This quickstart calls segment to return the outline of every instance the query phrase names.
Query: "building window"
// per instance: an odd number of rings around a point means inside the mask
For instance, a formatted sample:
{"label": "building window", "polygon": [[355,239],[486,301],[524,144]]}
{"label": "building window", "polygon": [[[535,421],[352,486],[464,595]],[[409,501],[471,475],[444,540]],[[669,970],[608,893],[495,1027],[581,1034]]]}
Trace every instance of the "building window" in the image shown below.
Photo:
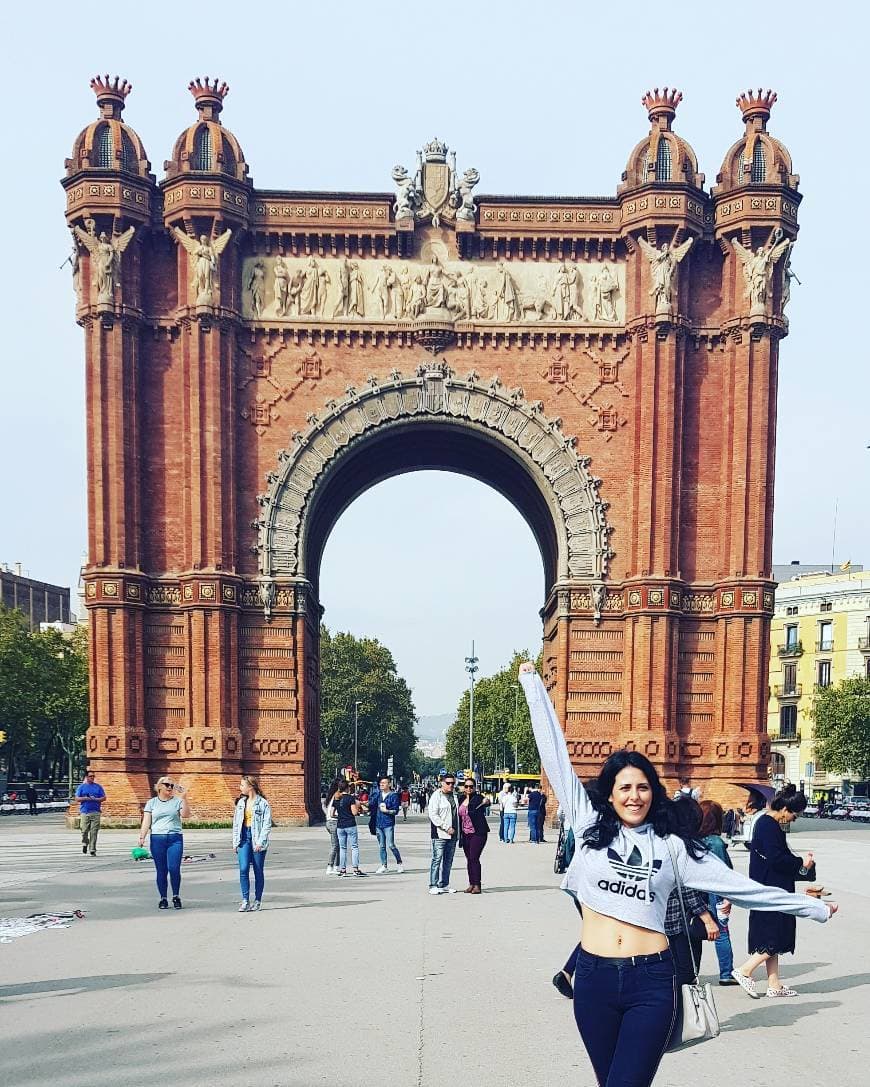
{"label": "building window", "polygon": [[785,643],[787,648],[794,649],[798,643],[798,624],[790,624],[785,627],[786,642]]}
{"label": "building window", "polygon": [[656,168],[656,181],[670,181],[672,176],[672,164],[671,149],[669,141],[664,138],[660,138],[657,151]]}
{"label": "building window", "polygon": [[192,168],[199,171],[209,171],[213,169],[213,149],[211,133],[207,126],[201,126],[195,134]]}
{"label": "building window", "polygon": [[792,739],[796,738],[797,730],[797,707],[794,705],[786,705],[781,707],[780,712],[780,732],[779,734],[781,739]]}
{"label": "building window", "polygon": [[819,661],[817,667],[817,683],[819,687],[825,688],[831,685],[831,661]]}
{"label": "building window", "polygon": [[97,130],[94,148],[94,166],[107,169],[112,168],[114,164],[113,155],[114,151],[112,130],[109,124],[104,124]]}
{"label": "building window", "polygon": [[819,624],[819,634],[818,651],[823,652],[829,652],[833,650],[833,625],[831,621],[821,621]]}
{"label": "building window", "polygon": [[797,678],[797,666],[793,664],[784,665],[783,672],[783,694],[786,695],[794,694],[796,690]]}
{"label": "building window", "polygon": [[130,137],[126,132],[122,131],[122,168],[127,171],[136,173],[138,164],[138,159],[134,145]]}
{"label": "building window", "polygon": [[786,616],[796,616],[798,613],[798,608],[795,604],[795,606],[788,606],[786,609]]}
{"label": "building window", "polygon": [[763,183],[766,179],[766,161],[764,148],[760,140],[756,140],[753,152],[751,168],[751,183]]}
{"label": "building window", "polygon": [[832,601],[822,601],[820,607],[820,612],[832,612]]}

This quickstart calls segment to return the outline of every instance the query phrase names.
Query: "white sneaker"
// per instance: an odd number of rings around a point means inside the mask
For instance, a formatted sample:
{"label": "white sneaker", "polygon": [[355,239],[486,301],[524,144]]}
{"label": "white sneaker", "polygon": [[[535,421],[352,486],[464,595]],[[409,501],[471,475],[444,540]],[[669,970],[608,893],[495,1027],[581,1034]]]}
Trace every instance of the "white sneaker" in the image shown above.
{"label": "white sneaker", "polygon": [[759,999],[760,995],[757,990],[754,979],[742,973],[739,969],[735,968],[732,972],[731,976],[735,979],[746,994],[753,999]]}
{"label": "white sneaker", "polygon": [[376,870],[376,874],[382,874],[387,872],[387,867],[384,865],[380,865]]}
{"label": "white sneaker", "polygon": [[455,889],[448,886],[449,887],[442,888],[441,891],[442,893],[453,894],[457,893]]}
{"label": "white sneaker", "polygon": [[248,904],[247,900],[242,900],[238,908],[238,912],[241,913],[248,912]]}
{"label": "white sneaker", "polygon": [[333,874],[335,870],[332,865],[327,865],[325,870],[327,875],[329,875]]}
{"label": "white sneaker", "polygon": [[402,864],[398,864],[397,867],[397,873],[399,874],[403,874],[405,870],[404,871],[404,867]]}
{"label": "white sneaker", "polygon": [[442,889],[436,886],[433,886],[429,888],[428,894],[433,895],[439,895],[444,893]]}

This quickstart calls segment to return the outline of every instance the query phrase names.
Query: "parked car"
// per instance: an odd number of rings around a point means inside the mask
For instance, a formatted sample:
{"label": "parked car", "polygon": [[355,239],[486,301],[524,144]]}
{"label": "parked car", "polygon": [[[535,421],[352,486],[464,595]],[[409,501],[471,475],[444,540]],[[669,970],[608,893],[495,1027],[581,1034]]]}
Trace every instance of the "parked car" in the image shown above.
{"label": "parked car", "polygon": [[818,817],[819,813],[819,807],[813,804],[809,804],[805,809],[803,813],[802,813],[804,817],[814,818]]}

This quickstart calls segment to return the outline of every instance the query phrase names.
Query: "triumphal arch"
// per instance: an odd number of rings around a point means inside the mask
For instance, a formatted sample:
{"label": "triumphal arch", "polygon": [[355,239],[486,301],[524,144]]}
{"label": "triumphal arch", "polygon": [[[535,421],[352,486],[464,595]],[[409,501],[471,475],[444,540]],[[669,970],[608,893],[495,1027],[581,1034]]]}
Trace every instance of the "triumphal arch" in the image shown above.
{"label": "triumphal arch", "polygon": [[[633,150],[614,196],[602,198],[482,195],[479,175],[437,138],[424,145],[410,166],[385,167],[384,193],[258,190],[238,141],[221,121],[227,85],[203,78],[190,83],[197,116],[179,137],[157,182],[138,134],[121,119],[130,85],[102,76],[92,81],[100,114],[76,139],[63,182],[87,375],[89,554],[84,578],[91,633],[92,700],[87,752],[110,796],[113,816],[135,817],[157,773],[186,774],[199,818],[225,818],[241,772],[256,772],[283,820],[319,816],[319,566],[324,544],[345,506],[376,481],[416,468],[442,468],[472,475],[502,491],[524,515],[540,546],[547,587],[542,609],[545,677],[581,773],[622,744],[646,753],[670,780],[685,772],[715,795],[728,782],[767,776],[766,718],[776,386],[800,196],[788,151],[766,130],[775,93],[750,90],[737,100],[745,124],[709,190],[690,145],[672,128],[681,94],[667,89],[643,96],[650,128]],[[510,572],[498,570],[503,592],[510,593]]]}

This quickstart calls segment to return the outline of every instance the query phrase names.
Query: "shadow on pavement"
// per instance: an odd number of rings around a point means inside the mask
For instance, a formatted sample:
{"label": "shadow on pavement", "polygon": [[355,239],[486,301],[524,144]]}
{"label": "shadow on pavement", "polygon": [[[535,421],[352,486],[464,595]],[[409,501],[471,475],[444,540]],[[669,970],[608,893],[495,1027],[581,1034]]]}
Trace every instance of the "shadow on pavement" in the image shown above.
{"label": "shadow on pavement", "polygon": [[870,985],[870,973],[847,975],[810,982],[800,987],[800,994],[822,994],[835,993],[841,990],[856,988],[862,986]]}
{"label": "shadow on pavement", "polygon": [[66,996],[77,995],[81,993],[149,983],[174,975],[168,972],[146,974],[123,974],[53,979],[0,986],[0,1000],[7,1000],[15,997],[37,995],[49,993]]}
{"label": "shadow on pavement", "polygon": [[267,909],[284,910],[293,910],[309,908],[328,908],[371,904],[380,901],[379,899],[373,899],[371,900],[350,900],[319,902],[312,902],[300,903],[295,905],[274,907],[264,907],[264,913]]}
{"label": "shadow on pavement", "polygon": [[804,1017],[811,1016],[825,1009],[840,1007],[843,1002],[833,1001],[802,1002],[798,999],[788,999],[770,1000],[764,999],[753,1003],[752,1010],[733,1016],[722,1024],[722,1032],[732,1032],[757,1028],[761,1026],[792,1026]]}

